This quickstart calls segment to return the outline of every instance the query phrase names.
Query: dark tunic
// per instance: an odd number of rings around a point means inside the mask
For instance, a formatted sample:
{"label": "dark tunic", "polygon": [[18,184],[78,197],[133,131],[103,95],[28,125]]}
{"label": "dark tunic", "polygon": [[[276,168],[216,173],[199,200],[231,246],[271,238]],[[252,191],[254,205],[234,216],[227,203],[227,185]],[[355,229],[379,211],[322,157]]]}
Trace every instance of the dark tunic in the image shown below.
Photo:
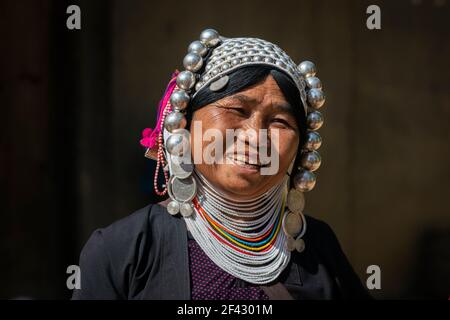
{"label": "dark tunic", "polygon": [[188,243],[189,251],[189,268],[191,280],[191,300],[267,300],[269,298],[261,287],[256,285],[252,285],[235,277],[222,269],[211,260],[189,233],[189,239]]}
{"label": "dark tunic", "polygon": [[[74,289],[72,299],[174,299],[187,300],[192,299],[192,285],[189,261],[188,236],[186,225],[182,218],[171,216],[163,206],[155,204],[147,206],[105,228],[95,230],[80,254],[81,289]],[[334,233],[327,224],[306,215],[308,228],[304,238],[307,248],[301,253],[293,252],[290,262],[278,279],[295,299],[365,299],[370,297],[352,268],[342,250]],[[249,284],[241,283],[244,287]]]}
{"label": "dark tunic", "polygon": [[191,300],[265,300],[270,299],[261,287],[256,285],[252,285],[244,281],[237,278],[223,270],[212,261],[201,248],[188,231],[189,267],[191,283]]}

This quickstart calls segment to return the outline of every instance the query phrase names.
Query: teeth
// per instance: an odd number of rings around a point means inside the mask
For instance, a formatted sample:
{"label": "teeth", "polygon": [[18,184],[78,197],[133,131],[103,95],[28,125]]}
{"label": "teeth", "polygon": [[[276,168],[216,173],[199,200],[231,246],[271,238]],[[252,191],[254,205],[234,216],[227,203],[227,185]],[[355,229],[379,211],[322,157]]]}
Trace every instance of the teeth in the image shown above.
{"label": "teeth", "polygon": [[243,155],[236,155],[235,158],[235,160],[246,163],[247,162],[247,158]]}
{"label": "teeth", "polygon": [[236,163],[242,165],[250,165],[259,166],[256,164],[250,164],[248,158],[246,156],[242,155],[237,155],[231,156],[233,155],[227,155],[227,158]]}
{"label": "teeth", "polygon": [[266,161],[266,163],[250,163],[250,158],[246,157],[245,155],[239,154],[236,155],[228,154],[227,153],[226,158],[233,162],[243,165],[250,165],[262,167],[268,165],[270,162],[270,160]]}

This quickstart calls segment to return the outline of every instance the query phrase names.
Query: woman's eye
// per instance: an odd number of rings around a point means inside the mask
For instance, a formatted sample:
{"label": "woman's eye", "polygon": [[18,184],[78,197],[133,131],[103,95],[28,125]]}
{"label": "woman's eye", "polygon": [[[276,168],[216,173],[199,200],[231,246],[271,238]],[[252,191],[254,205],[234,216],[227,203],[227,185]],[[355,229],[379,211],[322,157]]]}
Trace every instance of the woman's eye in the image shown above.
{"label": "woman's eye", "polygon": [[231,111],[236,112],[240,114],[245,114],[245,109],[241,107],[228,107],[227,109]]}
{"label": "woman's eye", "polygon": [[279,123],[283,124],[287,126],[291,126],[290,125],[287,121],[283,119],[282,119],[277,118],[273,119],[273,121]]}
{"label": "woman's eye", "polygon": [[272,121],[277,125],[296,130],[296,126],[291,123],[290,121],[280,118],[274,118]]}

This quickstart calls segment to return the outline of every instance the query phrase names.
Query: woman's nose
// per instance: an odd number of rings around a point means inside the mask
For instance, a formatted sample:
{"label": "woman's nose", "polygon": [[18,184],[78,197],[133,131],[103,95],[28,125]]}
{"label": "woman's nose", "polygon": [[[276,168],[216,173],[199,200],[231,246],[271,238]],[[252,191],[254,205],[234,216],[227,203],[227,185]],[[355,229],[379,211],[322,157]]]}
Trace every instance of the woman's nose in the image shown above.
{"label": "woman's nose", "polygon": [[262,129],[267,129],[267,123],[265,119],[264,115],[261,114],[261,112],[253,112],[245,121],[243,125],[244,129],[252,129],[256,131],[257,132]]}
{"label": "woman's nose", "polygon": [[[245,121],[242,125],[241,129],[248,133],[244,135],[247,141],[246,142],[255,147],[259,145],[262,135],[268,138],[268,133],[267,122],[263,116],[259,112],[255,112],[249,117]],[[267,140],[266,138],[262,140]]]}

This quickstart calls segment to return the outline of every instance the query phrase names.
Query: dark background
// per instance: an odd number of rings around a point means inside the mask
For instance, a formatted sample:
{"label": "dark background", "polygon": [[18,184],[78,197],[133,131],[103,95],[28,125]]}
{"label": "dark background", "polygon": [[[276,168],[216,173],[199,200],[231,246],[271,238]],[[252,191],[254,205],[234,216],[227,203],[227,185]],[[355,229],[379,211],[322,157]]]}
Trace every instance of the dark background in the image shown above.
{"label": "dark background", "polygon": [[[66,287],[66,267],[77,263],[80,249],[94,229],[105,226],[158,199],[152,193],[153,162],[144,158],[139,142],[141,130],[154,125],[155,109],[173,70],[180,67],[188,44],[197,38],[204,28],[213,27],[226,37],[249,36],[260,37],[279,44],[295,61],[310,60],[315,62],[327,96],[324,112],[327,121],[320,132],[325,141],[321,149],[323,160],[315,190],[307,195],[307,214],[323,219],[333,227],[355,269],[365,284],[367,265],[379,264],[382,274],[382,289],[371,291],[377,298],[447,298],[450,294],[450,132],[449,128],[450,112],[450,2],[445,0],[351,1],[306,0],[302,1],[152,1],[136,0],[130,1],[0,0],[0,180],[0,298],[68,298],[71,293]],[[381,7],[382,30],[368,30],[366,9],[372,3]],[[71,3],[81,6],[81,30],[68,30],[66,9]]]}

